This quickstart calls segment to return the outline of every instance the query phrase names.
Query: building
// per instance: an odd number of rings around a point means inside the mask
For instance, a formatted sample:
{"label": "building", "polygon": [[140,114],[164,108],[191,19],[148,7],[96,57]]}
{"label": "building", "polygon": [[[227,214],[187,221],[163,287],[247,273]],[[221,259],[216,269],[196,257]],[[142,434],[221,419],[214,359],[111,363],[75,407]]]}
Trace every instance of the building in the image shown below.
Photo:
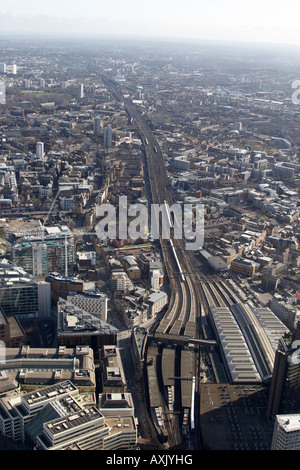
{"label": "building", "polygon": [[104,128],[104,147],[107,148],[111,148],[112,146],[112,128],[109,126]]}
{"label": "building", "polygon": [[67,300],[67,296],[73,293],[83,293],[85,288],[85,283],[83,280],[76,277],[68,277],[60,276],[54,273],[50,273],[52,274],[47,275],[45,279],[51,286],[51,300],[55,305],[60,298]]}
{"label": "building", "polygon": [[134,256],[129,255],[123,257],[123,266],[130,280],[137,280],[141,278],[141,271]]}
{"label": "building", "polygon": [[130,416],[134,417],[134,405],[131,393],[100,393],[99,396],[99,410],[106,418],[111,417],[126,417]]}
{"label": "building", "polygon": [[256,264],[251,260],[239,258],[237,258],[231,261],[230,270],[233,272],[247,276],[251,276],[252,277],[256,269]]}
{"label": "building", "polygon": [[45,154],[44,149],[44,143],[42,142],[37,142],[36,147],[36,155],[38,158],[43,159]]}
{"label": "building", "polygon": [[102,125],[102,121],[100,117],[95,117],[94,119],[93,128],[93,132],[96,137],[100,136],[101,132]]}
{"label": "building", "polygon": [[267,416],[271,419],[275,419],[277,414],[296,413],[300,412],[300,362],[298,356],[298,348],[293,346],[292,335],[288,333],[280,339],[276,352],[272,377],[267,408]]}
{"label": "building", "polygon": [[4,342],[5,346],[5,350],[7,351],[7,348],[16,347],[20,346],[26,342],[26,334],[17,318],[13,316],[7,318],[0,308],[0,341]]}
{"label": "building", "polygon": [[131,280],[129,278],[125,271],[121,269],[122,270],[116,271],[112,271],[111,273],[110,282],[112,291],[116,291],[125,292],[130,290],[133,289],[133,285]]}
{"label": "building", "polygon": [[100,352],[101,368],[101,387],[103,393],[125,393],[127,389],[127,384],[123,368],[123,366],[119,350],[116,345],[104,345]]}
{"label": "building", "polygon": [[87,395],[81,394],[74,384],[68,380],[25,394],[12,394],[0,399],[0,429],[2,434],[15,440],[20,440],[30,448],[37,450],[106,450],[129,449],[135,447],[137,440],[137,432],[134,416],[105,417],[95,405],[86,399]]}
{"label": "building", "polygon": [[276,416],[273,434],[271,446],[271,450],[300,450],[300,414],[282,414]]}
{"label": "building", "polygon": [[47,273],[56,272],[61,274],[72,273],[74,269],[75,263],[74,234],[65,224],[60,226],[46,227],[41,227],[34,232],[24,229],[20,231],[10,232],[7,235],[7,245],[13,262],[37,278],[45,277]]}
{"label": "building", "polygon": [[72,293],[67,296],[67,301],[93,315],[101,320],[105,322],[107,321],[107,304],[108,300],[106,295],[100,292],[88,291],[80,293]]}
{"label": "building", "polygon": [[67,301],[63,299],[59,299],[57,306],[57,326],[58,344],[62,346],[73,347],[77,345],[87,345],[93,349],[95,358],[98,359],[99,352],[103,347],[105,345],[117,344],[117,338],[118,330],[114,327]]}
{"label": "building", "polygon": [[293,330],[296,318],[296,309],[291,305],[284,301],[273,296],[269,304],[270,308],[279,319],[286,325],[288,329],[292,331]]}
{"label": "building", "polygon": [[79,84],[78,87],[78,99],[80,99],[84,98],[84,86],[83,84]]}
{"label": "building", "polygon": [[173,165],[175,169],[182,170],[188,170],[190,167],[190,162],[187,157],[188,156],[182,155],[184,156],[179,156],[174,158],[174,160]]}
{"label": "building", "polygon": [[46,317],[50,315],[50,286],[47,282],[41,281],[36,281],[26,271],[5,259],[0,261],[0,307],[6,317],[16,316],[18,319],[23,318]]}
{"label": "building", "polygon": [[63,346],[56,348],[34,348],[26,345],[15,347],[6,347],[5,352],[5,362],[0,364],[0,371],[2,375],[0,383],[0,395],[14,389],[18,388],[24,392],[29,392],[45,386],[55,384],[64,380],[71,380],[81,392],[85,392],[94,393],[96,389],[95,368],[93,351],[87,346],[77,346],[70,348]]}
{"label": "building", "polygon": [[167,305],[168,301],[168,295],[164,292],[159,290],[155,290],[151,289],[150,293],[147,298],[147,299],[144,304],[148,307],[148,317],[151,318],[155,316],[158,313]]}

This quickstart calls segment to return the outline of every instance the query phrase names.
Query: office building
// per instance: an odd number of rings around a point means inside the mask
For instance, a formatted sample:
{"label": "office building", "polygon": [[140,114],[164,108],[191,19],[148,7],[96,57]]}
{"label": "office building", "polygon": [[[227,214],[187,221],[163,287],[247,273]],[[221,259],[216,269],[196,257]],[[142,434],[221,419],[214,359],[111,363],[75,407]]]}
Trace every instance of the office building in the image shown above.
{"label": "office building", "polygon": [[70,229],[66,226],[57,226],[53,227],[41,227],[38,231],[34,232],[24,230],[7,233],[7,243],[8,249],[11,253],[11,258],[14,263],[21,267],[36,278],[41,278],[45,277],[47,273],[56,272],[60,274],[70,274],[74,271],[75,261],[74,236]]}
{"label": "office building", "polygon": [[251,276],[252,277],[256,269],[256,264],[251,260],[239,258],[235,258],[237,259],[232,260],[230,267],[230,271],[237,273],[247,276]]}
{"label": "office building", "polygon": [[18,319],[23,318],[46,317],[50,315],[50,285],[42,281],[36,281],[24,270],[5,259],[0,261],[0,307],[7,318],[15,315]]}
{"label": "office building", "polygon": [[117,344],[117,338],[118,330],[114,327],[67,301],[63,299],[59,299],[57,306],[58,311],[57,316],[57,326],[58,344],[67,346],[68,347],[74,347],[77,345],[87,345],[93,349],[95,358],[98,359],[98,355],[103,346],[109,344]]}
{"label": "office building", "polygon": [[300,450],[300,414],[283,414],[276,416],[271,446],[271,450]]}
{"label": "office building", "polygon": [[119,350],[116,345],[112,344],[103,346],[100,353],[101,367],[101,384],[103,393],[125,393],[127,389],[127,385],[122,362]]}
{"label": "office building", "polygon": [[129,449],[135,447],[137,440],[137,431],[134,417],[130,415],[126,416],[108,417],[106,418],[96,406],[85,399],[85,394],[80,394],[75,385],[70,381],[66,380],[50,386],[33,391],[27,394],[10,394],[0,400],[0,432],[13,440],[20,440],[30,448],[38,450],[106,450]]}
{"label": "office building", "polygon": [[6,72],[6,63],[0,63],[0,72],[1,74],[5,74]]}
{"label": "office building", "polygon": [[131,416],[134,417],[134,413],[135,411],[132,396],[130,393],[100,393],[99,396],[99,409],[105,418],[112,417],[127,417]]}
{"label": "office building", "polygon": [[7,392],[18,388],[23,392],[28,392],[69,379],[81,392],[94,393],[96,389],[96,385],[94,359],[93,351],[87,346],[77,346],[70,348],[63,346],[55,348],[36,348],[25,345],[13,347],[7,345],[5,352],[5,360],[0,365],[1,378],[0,383],[0,395]]}
{"label": "office building", "polygon": [[67,301],[93,315],[101,320],[105,322],[107,321],[107,300],[108,300],[106,295],[100,292],[88,291],[80,293],[72,293],[67,296]]}
{"label": "office building", "polygon": [[289,332],[280,339],[276,352],[272,377],[267,408],[267,416],[271,419],[275,419],[277,414],[297,413],[300,412],[300,362],[298,354],[298,348],[293,345],[292,336]]}

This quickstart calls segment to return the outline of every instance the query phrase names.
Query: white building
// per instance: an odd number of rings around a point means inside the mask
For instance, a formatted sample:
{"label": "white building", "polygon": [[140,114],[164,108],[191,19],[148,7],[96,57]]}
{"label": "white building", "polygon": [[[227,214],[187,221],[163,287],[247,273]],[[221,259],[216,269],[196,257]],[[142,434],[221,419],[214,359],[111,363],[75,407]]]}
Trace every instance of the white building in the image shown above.
{"label": "white building", "polygon": [[86,403],[73,383],[67,380],[48,387],[43,388],[24,394],[16,394],[2,398],[0,402],[0,431],[5,435],[15,440],[20,440],[29,444],[35,449],[40,450],[112,450],[133,448],[137,441],[137,432],[134,416],[128,414],[124,416],[110,417],[106,418],[96,406]]}
{"label": "white building", "polygon": [[91,291],[91,292],[76,293],[67,296],[67,301],[104,321],[105,323],[107,320],[107,297],[104,293],[96,292]]}
{"label": "white building", "polygon": [[83,84],[79,84],[78,89],[78,98],[80,99],[84,98],[84,86]]}
{"label": "white building", "polygon": [[190,162],[187,157],[188,156],[182,155],[184,156],[179,156],[174,158],[174,167],[177,169],[184,170],[188,170],[190,167]]}
{"label": "white building", "polygon": [[38,158],[43,158],[44,156],[44,143],[42,142],[37,142],[36,147],[36,154]]}
{"label": "white building", "polygon": [[152,317],[162,310],[164,307],[168,302],[168,296],[165,292],[157,290],[151,290],[151,292],[148,297],[146,302],[144,303],[148,306],[149,310],[149,317]]}
{"label": "white building", "polygon": [[275,422],[271,447],[271,450],[300,450],[300,414],[287,414],[285,415],[277,415]]}

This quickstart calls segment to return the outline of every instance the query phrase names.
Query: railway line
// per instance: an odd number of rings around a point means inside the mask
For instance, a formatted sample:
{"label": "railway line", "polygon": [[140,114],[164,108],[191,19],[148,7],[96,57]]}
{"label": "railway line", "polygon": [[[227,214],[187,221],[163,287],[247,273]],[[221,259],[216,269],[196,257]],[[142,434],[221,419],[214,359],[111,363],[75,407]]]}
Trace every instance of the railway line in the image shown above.
{"label": "railway line", "polygon": [[[154,345],[150,343],[146,349],[146,357],[149,394],[150,412],[159,435],[164,442],[167,436],[166,448],[182,448],[182,428],[188,423],[189,429],[195,429],[198,420],[197,415],[199,411],[195,406],[195,397],[199,392],[199,380],[192,380],[198,373],[198,345],[186,348],[177,345],[168,351],[163,344]],[[166,240],[159,234],[159,239],[165,270],[168,277],[171,292],[168,311],[156,327],[156,331],[172,335],[188,335],[193,338],[198,338],[197,319],[200,314],[200,293],[197,276],[192,276],[194,261],[194,254],[183,249],[182,241],[174,238],[174,227],[169,214],[170,239]],[[140,135],[144,146],[152,200],[152,204],[164,205],[169,208],[174,202],[174,197],[169,182],[164,159],[157,141],[146,119],[140,114],[135,105],[125,98],[115,83],[105,78],[101,77],[115,99],[123,103],[126,110]],[[166,371],[175,372],[175,378],[171,379],[166,376]],[[180,379],[188,373],[188,378]]]}

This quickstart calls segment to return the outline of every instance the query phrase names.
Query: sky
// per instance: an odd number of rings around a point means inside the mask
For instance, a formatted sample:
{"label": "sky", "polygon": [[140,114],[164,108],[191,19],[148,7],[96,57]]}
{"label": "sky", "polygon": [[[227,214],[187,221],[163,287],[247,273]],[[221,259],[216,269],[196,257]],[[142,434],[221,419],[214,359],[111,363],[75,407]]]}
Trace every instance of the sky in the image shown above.
{"label": "sky", "polygon": [[295,0],[184,0],[59,0],[44,2],[39,0],[0,0],[0,32],[12,34],[21,33],[74,36],[92,35],[107,36],[126,36],[194,39],[220,41],[249,42],[279,44],[293,44],[300,45],[300,2]]}

